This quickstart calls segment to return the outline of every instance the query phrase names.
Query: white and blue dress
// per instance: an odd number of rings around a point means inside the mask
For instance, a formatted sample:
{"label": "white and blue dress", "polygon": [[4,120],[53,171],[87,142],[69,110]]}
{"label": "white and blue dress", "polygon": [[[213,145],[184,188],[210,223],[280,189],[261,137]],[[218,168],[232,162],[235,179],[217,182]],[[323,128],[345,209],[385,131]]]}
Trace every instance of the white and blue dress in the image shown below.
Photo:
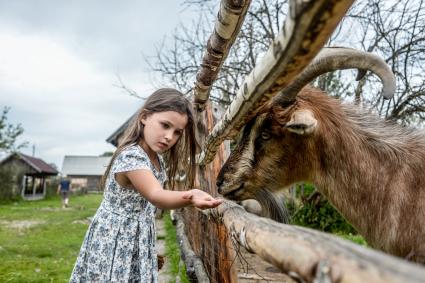
{"label": "white and blue dress", "polygon": [[87,232],[69,282],[157,282],[157,259],[155,243],[156,238],[155,227],[155,206],[148,201],[135,190],[121,187],[115,179],[115,173],[144,169],[150,170],[163,186],[166,177],[163,160],[159,156],[160,170],[156,169],[143,149],[138,145],[131,145],[123,150],[114,160],[106,182],[103,200],[94,217]]}

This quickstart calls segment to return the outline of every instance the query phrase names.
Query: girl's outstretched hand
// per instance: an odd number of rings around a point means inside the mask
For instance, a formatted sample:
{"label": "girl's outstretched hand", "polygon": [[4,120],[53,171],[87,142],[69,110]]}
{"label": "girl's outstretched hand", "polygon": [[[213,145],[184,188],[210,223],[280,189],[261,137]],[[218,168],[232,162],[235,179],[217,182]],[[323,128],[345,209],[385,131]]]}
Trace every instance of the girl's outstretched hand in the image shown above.
{"label": "girl's outstretched hand", "polygon": [[213,198],[212,196],[205,192],[198,189],[193,189],[191,190],[186,192],[183,196],[184,199],[188,199],[191,201],[192,205],[198,208],[203,209],[213,208],[219,205],[224,201],[222,200]]}

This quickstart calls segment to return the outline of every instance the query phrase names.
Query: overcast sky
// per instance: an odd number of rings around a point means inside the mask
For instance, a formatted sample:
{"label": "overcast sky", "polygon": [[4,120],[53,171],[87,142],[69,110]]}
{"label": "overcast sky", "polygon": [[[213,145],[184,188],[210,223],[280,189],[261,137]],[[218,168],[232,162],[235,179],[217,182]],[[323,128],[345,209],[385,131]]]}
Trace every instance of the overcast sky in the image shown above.
{"label": "overcast sky", "polygon": [[8,117],[9,122],[15,124],[20,123],[25,131],[21,140],[29,142],[29,146],[21,152],[31,155],[35,144],[35,155],[49,163],[54,163],[61,169],[64,155],[99,155],[106,151],[115,149],[104,140],[140,107],[142,101],[126,94],[114,85],[118,83],[117,74],[121,77],[125,84],[142,95],[149,95],[158,85],[158,81],[153,84],[142,54],[146,56],[152,55],[165,37],[170,36],[179,23],[188,22],[196,17],[196,11],[185,9],[181,1],[159,0],[154,1],[140,0],[115,1],[111,0],[21,0],[17,1],[0,0],[0,108],[7,106],[11,107]]}

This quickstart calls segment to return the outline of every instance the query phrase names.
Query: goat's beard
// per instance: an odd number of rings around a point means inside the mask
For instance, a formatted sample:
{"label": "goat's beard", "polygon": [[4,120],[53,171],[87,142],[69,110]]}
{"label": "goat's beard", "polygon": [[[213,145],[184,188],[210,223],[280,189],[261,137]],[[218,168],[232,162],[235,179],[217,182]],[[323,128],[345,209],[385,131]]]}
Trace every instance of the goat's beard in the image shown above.
{"label": "goat's beard", "polygon": [[259,202],[262,208],[263,216],[267,217],[281,223],[290,223],[290,216],[289,212],[286,207],[284,198],[282,195],[278,195],[266,189],[260,188],[262,189],[258,189],[255,195],[255,199]]}

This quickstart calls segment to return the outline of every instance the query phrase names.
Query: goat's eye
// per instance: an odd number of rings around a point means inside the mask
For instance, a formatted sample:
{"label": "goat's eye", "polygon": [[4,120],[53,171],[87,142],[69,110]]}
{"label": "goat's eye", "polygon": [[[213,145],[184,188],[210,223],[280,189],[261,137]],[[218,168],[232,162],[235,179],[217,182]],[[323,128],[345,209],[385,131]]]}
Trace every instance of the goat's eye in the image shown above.
{"label": "goat's eye", "polygon": [[269,140],[271,137],[270,133],[265,131],[261,132],[261,138],[264,140]]}

